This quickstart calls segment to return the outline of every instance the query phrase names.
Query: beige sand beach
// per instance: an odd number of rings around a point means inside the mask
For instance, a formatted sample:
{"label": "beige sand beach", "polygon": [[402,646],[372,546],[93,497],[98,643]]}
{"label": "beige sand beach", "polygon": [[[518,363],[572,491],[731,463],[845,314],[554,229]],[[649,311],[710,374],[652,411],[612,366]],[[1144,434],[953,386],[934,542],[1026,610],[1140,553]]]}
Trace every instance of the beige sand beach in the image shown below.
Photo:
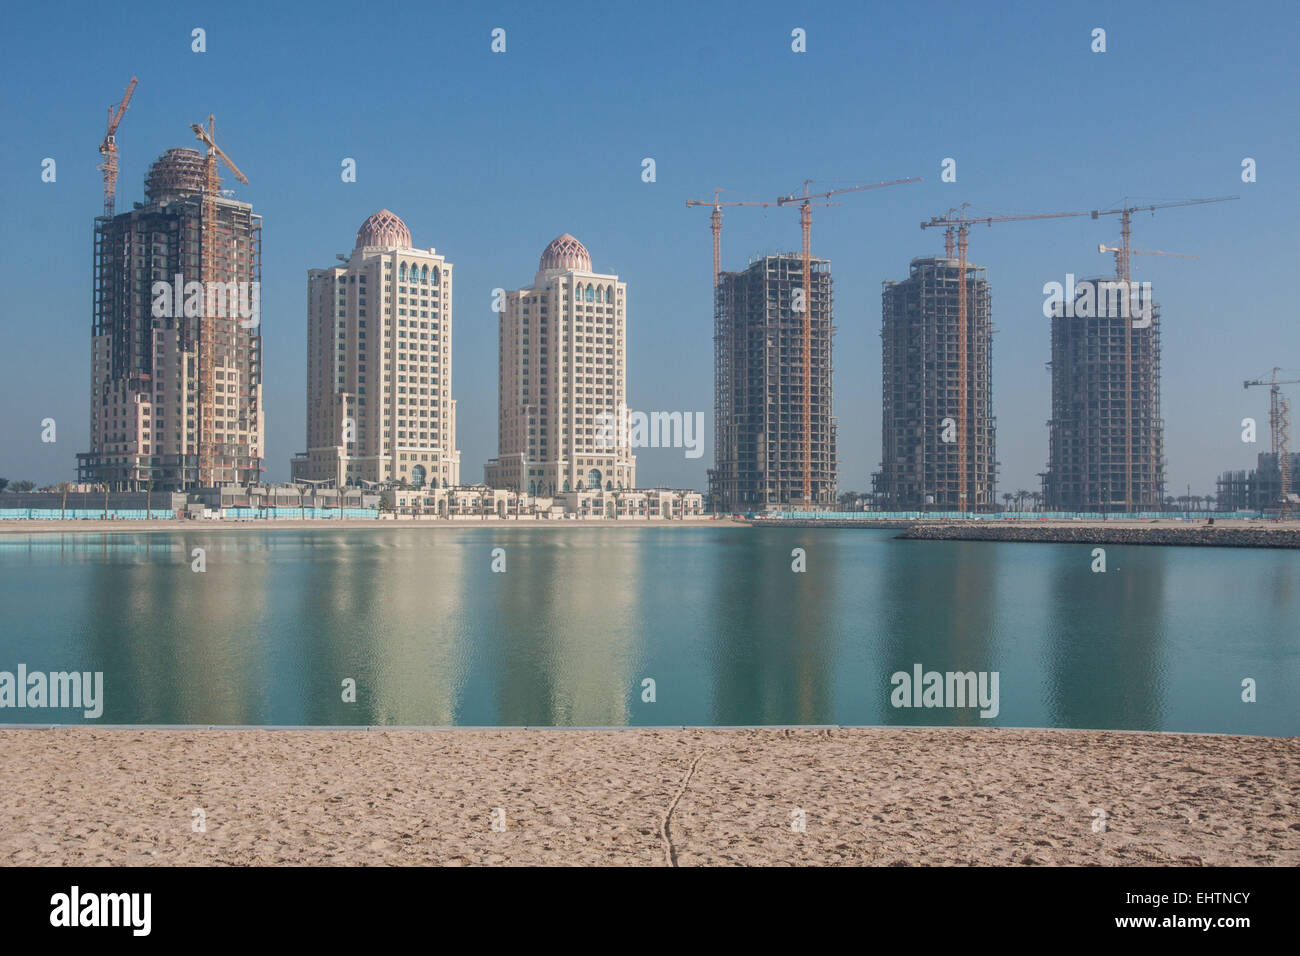
{"label": "beige sand beach", "polygon": [[[997,729],[345,731],[153,730],[0,730],[0,864],[552,864],[556,865],[861,864],[1300,865],[1300,739]],[[504,811],[505,831],[493,830],[494,808]],[[205,832],[195,832],[193,810],[202,808]],[[804,833],[791,827],[802,810]]]}

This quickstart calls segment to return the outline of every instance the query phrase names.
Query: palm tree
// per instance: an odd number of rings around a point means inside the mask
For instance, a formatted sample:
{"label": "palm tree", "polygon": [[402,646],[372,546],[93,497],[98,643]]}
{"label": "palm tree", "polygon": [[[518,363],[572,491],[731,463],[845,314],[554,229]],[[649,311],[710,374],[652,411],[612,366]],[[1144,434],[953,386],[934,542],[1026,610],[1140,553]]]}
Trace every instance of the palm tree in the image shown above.
{"label": "palm tree", "polygon": [[62,493],[61,516],[61,520],[66,519],[66,502],[68,493],[70,489],[70,483],[66,481],[59,483],[58,490]]}
{"label": "palm tree", "polygon": [[1040,492],[1031,492],[1030,497],[1034,510],[1038,512],[1043,500],[1043,494]]}
{"label": "palm tree", "polygon": [[1011,503],[1015,496],[1011,493],[1003,493],[1002,498],[1004,502],[1004,510],[1009,512],[1011,509]]}

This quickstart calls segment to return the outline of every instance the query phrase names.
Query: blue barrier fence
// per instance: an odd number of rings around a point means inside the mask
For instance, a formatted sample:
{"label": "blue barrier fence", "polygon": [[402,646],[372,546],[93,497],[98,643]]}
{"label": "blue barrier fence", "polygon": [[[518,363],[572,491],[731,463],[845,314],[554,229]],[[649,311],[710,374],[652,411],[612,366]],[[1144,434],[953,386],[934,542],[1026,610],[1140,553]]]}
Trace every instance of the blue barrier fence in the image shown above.
{"label": "blue barrier fence", "polygon": [[1184,511],[1127,513],[1030,512],[1006,512],[989,514],[925,511],[910,511],[898,512],[815,511],[811,512],[771,512],[753,515],[754,519],[809,520],[859,520],[868,521],[925,519],[930,520],[949,519],[990,521],[1085,520],[1126,520],[1191,518],[1201,520],[1210,518],[1223,519],[1245,519],[1262,517],[1260,513],[1246,511],[1226,512]]}
{"label": "blue barrier fence", "polygon": [[[220,513],[223,518],[250,519],[262,520],[339,519],[339,508],[310,508],[284,507],[266,510],[243,507],[224,508]],[[13,509],[0,509],[0,520],[101,520],[105,517],[103,509],[66,509],[17,508]],[[123,521],[156,519],[174,519],[176,514],[172,510],[116,509],[109,508],[106,519]],[[376,519],[379,513],[375,508],[344,508],[344,518]]]}

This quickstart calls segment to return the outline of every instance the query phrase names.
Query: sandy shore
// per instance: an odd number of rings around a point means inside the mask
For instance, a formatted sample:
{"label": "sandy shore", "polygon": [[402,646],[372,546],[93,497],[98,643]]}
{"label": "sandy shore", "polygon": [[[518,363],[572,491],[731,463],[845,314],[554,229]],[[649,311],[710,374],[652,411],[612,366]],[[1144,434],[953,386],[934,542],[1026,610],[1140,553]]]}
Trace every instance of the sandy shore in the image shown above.
{"label": "sandy shore", "polygon": [[[1300,865],[1300,739],[984,729],[501,731],[403,731],[119,730],[63,728],[55,730],[0,730],[0,863],[7,864],[795,864],[1043,864]],[[505,832],[493,832],[493,808],[504,810]],[[194,832],[195,808],[202,808],[206,832]],[[803,811],[804,833],[792,828],[793,811]]]}

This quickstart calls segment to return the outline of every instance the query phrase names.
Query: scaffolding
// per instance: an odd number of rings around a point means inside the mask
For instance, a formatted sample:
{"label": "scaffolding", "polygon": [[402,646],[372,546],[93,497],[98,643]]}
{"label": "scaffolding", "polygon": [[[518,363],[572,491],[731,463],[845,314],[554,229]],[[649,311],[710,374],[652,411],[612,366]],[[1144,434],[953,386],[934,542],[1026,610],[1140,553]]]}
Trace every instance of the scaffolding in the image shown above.
{"label": "scaffolding", "polygon": [[878,505],[889,510],[996,511],[996,422],[992,412],[992,340],[991,293],[983,267],[967,263],[964,276],[958,258],[914,258],[906,281],[885,281],[882,292],[882,468],[872,479]]}
{"label": "scaffolding", "polygon": [[1103,308],[1104,290],[1114,279],[1082,280],[1078,285],[1079,295],[1091,294],[1085,287],[1091,284],[1100,315],[1081,315],[1065,309],[1051,319],[1051,356],[1052,392],[1048,467],[1043,476],[1043,492],[1048,510],[1102,512],[1145,512],[1161,510],[1164,498],[1163,422],[1160,409],[1160,309],[1148,296],[1149,320],[1135,321],[1131,308]]}
{"label": "scaffolding", "polygon": [[[93,286],[91,428],[90,452],[78,454],[78,481],[107,485],[120,491],[184,489],[206,484],[246,484],[259,482],[262,471],[261,324],[244,327],[238,314],[208,323],[209,295],[199,292],[199,309],[191,309],[190,283],[200,277],[249,289],[249,304],[261,274],[261,220],[247,203],[221,198],[205,203],[202,156],[193,149],[170,149],[152,165],[146,180],[147,202],[119,215],[95,219]],[[154,283],[162,280],[171,290],[164,315],[153,315]],[[200,467],[199,442],[206,435],[214,436],[209,467]],[[202,324],[212,330],[205,350]],[[217,300],[233,306],[229,293]],[[200,434],[200,420],[209,428]]]}
{"label": "scaffolding", "polygon": [[[833,293],[828,261],[812,258],[805,311],[796,308],[805,288],[802,255],[792,253],[760,258],[742,273],[721,273],[715,295],[714,367],[715,375],[715,467],[708,473],[714,509],[731,511],[832,506],[835,500],[837,473],[837,428],[832,409]],[[812,370],[805,390],[804,367]]]}

